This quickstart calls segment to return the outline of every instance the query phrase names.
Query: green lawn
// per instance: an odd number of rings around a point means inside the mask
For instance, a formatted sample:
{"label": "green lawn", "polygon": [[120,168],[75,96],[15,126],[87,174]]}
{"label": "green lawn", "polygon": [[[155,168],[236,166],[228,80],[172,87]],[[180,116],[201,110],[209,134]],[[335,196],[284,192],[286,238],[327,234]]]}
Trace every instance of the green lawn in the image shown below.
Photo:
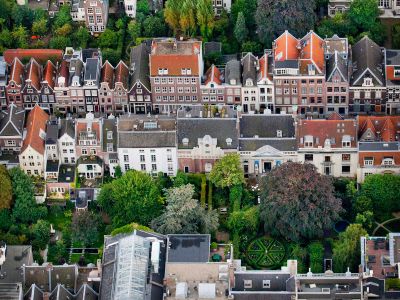
{"label": "green lawn", "polygon": [[65,228],[69,227],[72,219],[72,215],[69,210],[60,210],[59,212],[55,212],[50,209],[47,217],[47,221],[51,224],[53,224],[54,229],[57,230],[61,231]]}

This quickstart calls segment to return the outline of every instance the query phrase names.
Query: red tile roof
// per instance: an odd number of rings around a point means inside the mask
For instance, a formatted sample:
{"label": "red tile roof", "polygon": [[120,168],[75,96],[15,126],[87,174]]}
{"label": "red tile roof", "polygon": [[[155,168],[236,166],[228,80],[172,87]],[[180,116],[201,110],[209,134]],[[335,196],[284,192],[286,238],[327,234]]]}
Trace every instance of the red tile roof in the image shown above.
{"label": "red tile roof", "polygon": [[378,140],[386,142],[395,141],[400,139],[400,116],[358,116],[358,136],[361,138],[365,133],[369,129],[375,136],[374,140]]}
{"label": "red tile roof", "polygon": [[103,66],[101,70],[101,82],[107,82],[109,86],[109,88],[113,88],[114,78],[114,69],[112,65],[110,64],[108,60],[103,64]]}
{"label": "red tile roof", "polygon": [[355,120],[300,120],[298,125],[298,129],[299,147],[302,148],[304,147],[304,136],[313,136],[313,147],[318,149],[318,146],[324,146],[326,140],[329,139],[331,140],[331,148],[342,148],[342,141],[344,136],[350,136],[351,140],[351,147],[357,147],[357,128]]}
{"label": "red tile roof", "polygon": [[195,41],[176,42],[166,41],[153,41],[150,57],[150,76],[159,76],[158,71],[160,69],[168,69],[168,76],[182,76],[182,69],[185,68],[191,69],[191,76],[200,76],[200,60],[199,58],[201,50],[201,42]]}
{"label": "red tile roof", "polygon": [[276,61],[295,60],[297,60],[299,56],[298,42],[297,38],[296,38],[286,30],[283,34],[276,39],[274,43],[274,57]]}
{"label": "red tile roof", "polygon": [[267,78],[270,80],[272,80],[272,76],[271,75],[268,71],[268,54],[264,54],[259,60],[260,74],[261,78]]}
{"label": "red tile roof", "polygon": [[126,89],[128,88],[129,78],[129,69],[127,65],[122,61],[120,61],[116,67],[115,70],[115,83],[122,83],[124,88]]}
{"label": "red tile roof", "polygon": [[63,56],[63,52],[62,50],[50,49],[8,49],[3,52],[4,57],[5,61],[9,64],[11,64],[15,57],[21,59],[19,60],[34,58],[40,63],[44,63],[48,60],[52,60],[61,61]]}
{"label": "red tile roof", "polygon": [[29,146],[36,150],[39,154],[44,154],[45,150],[45,142],[44,138],[41,134],[42,131],[43,135],[46,131],[46,124],[49,118],[48,114],[37,105],[30,111],[27,120],[27,124],[26,128],[27,132],[26,136],[23,142],[23,145],[21,151],[22,153]]}
{"label": "red tile roof", "polygon": [[[100,146],[100,122],[97,120],[91,120],[87,122],[78,120],[76,123],[76,137],[79,142],[79,134],[82,132],[86,132],[88,127],[89,122],[91,125],[91,132],[96,132],[97,146]],[[79,145],[78,142],[77,145]]]}
{"label": "red tile roof", "polygon": [[48,85],[52,88],[54,88],[55,85],[56,69],[55,65],[49,60],[46,64],[43,73],[43,82],[47,82]]}
{"label": "red tile roof", "polygon": [[27,69],[26,77],[25,81],[28,85],[30,83],[35,89],[40,90],[40,80],[41,66],[33,59],[31,59]]}
{"label": "red tile roof", "polygon": [[222,84],[221,77],[221,73],[218,68],[214,65],[212,65],[207,71],[205,75],[206,77],[205,85],[211,82],[218,84],[216,85],[220,85]]}
{"label": "red tile roof", "polygon": [[24,66],[21,61],[17,58],[12,62],[12,63],[10,71],[10,81],[14,81],[16,84],[21,85],[22,83],[22,78],[24,74]]}
{"label": "red tile roof", "polygon": [[[67,61],[63,60],[61,63],[59,70],[59,74],[58,77],[64,77],[65,79],[65,84],[64,82],[65,87],[67,87],[69,83],[69,63]],[[58,85],[58,82],[57,83]]]}
{"label": "red tile roof", "polygon": [[308,64],[313,63],[317,69],[318,72],[321,73],[324,71],[324,65],[325,61],[324,52],[324,40],[317,35],[317,34],[312,31],[310,31],[307,35],[300,40],[301,51],[300,52],[300,59]]}
{"label": "red tile roof", "polygon": [[327,119],[330,120],[342,120],[344,119],[339,113],[335,112],[331,112],[328,116]]}

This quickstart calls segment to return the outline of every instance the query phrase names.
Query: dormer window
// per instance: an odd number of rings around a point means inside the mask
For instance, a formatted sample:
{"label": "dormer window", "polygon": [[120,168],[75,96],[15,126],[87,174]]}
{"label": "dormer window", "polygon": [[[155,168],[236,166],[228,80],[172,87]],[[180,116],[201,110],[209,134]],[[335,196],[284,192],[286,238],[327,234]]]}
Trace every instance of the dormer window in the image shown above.
{"label": "dormer window", "polygon": [[159,68],[158,70],[158,74],[161,75],[168,75],[168,69],[166,68]]}
{"label": "dormer window", "polygon": [[181,74],[184,75],[191,75],[191,69],[189,68],[182,68],[181,70]]}
{"label": "dormer window", "polygon": [[282,131],[281,130],[277,130],[277,136],[278,138],[282,138]]}
{"label": "dormer window", "polygon": [[382,165],[388,166],[390,165],[394,165],[394,161],[393,157],[384,157],[384,159],[382,161]]}
{"label": "dormer window", "polygon": [[304,137],[304,147],[308,147],[309,148],[313,147],[313,136],[308,135]]}
{"label": "dormer window", "polygon": [[372,83],[372,79],[370,78],[364,78],[364,82],[363,86],[372,86],[373,84]]}
{"label": "dormer window", "polygon": [[188,138],[184,138],[183,137],[182,142],[184,146],[188,146],[189,140]]}
{"label": "dormer window", "polygon": [[367,166],[372,166],[374,162],[374,158],[372,157],[365,157],[364,160],[364,165]]}
{"label": "dormer window", "polygon": [[347,148],[351,147],[351,137],[348,135],[344,135],[342,139],[342,146],[343,148]]}

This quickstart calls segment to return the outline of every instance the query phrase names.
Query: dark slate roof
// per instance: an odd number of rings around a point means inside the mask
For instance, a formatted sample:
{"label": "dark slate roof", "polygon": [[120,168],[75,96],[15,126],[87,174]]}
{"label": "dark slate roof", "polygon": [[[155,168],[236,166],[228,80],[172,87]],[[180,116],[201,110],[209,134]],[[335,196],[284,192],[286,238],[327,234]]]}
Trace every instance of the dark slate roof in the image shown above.
{"label": "dark slate roof", "polygon": [[59,168],[58,182],[62,182],[69,183],[74,182],[75,176],[75,166],[71,165],[66,165],[62,164]]}
{"label": "dark slate roof", "polygon": [[400,143],[398,142],[359,142],[358,145],[359,147],[359,151],[399,151],[400,149]]}
{"label": "dark slate roof", "polygon": [[[270,271],[266,272],[260,271],[247,271],[245,272],[235,272],[234,277],[235,275],[235,284],[233,290],[236,291],[286,291],[287,289],[286,284],[290,277],[291,277],[290,273],[281,273],[280,271],[276,272]],[[252,280],[252,288],[244,288],[244,280]],[[270,287],[268,290],[263,287],[263,280],[270,280]]]}
{"label": "dark slate roof", "polygon": [[131,80],[131,86],[132,86],[139,81],[147,88],[147,90],[151,91],[150,78],[149,63],[150,47],[147,43],[143,43],[138,46],[132,48],[130,56],[130,68],[133,72]]}
{"label": "dark slate roof", "polygon": [[378,296],[379,297],[383,297],[385,292],[384,281],[384,280],[376,278],[377,277],[367,277],[363,282],[363,290],[366,291],[368,287],[369,291],[369,294],[373,294]]}
{"label": "dark slate roof", "polygon": [[400,50],[396,49],[386,49],[386,64],[388,65],[392,65],[399,66],[400,64]]}
{"label": "dark slate roof", "polygon": [[383,54],[381,48],[374,42],[366,36],[365,36],[352,47],[352,54],[353,72],[351,78],[351,85],[355,85],[358,86],[363,84],[363,77],[370,76],[373,80],[374,85],[384,85],[383,64]]}
{"label": "dark slate roof", "polygon": [[99,59],[97,58],[88,58],[86,62],[84,78],[84,80],[93,80],[98,81],[99,79]]}
{"label": "dark slate roof", "polygon": [[298,60],[286,60],[282,61],[275,61],[275,67],[276,69],[285,68],[290,68],[295,69],[299,68],[299,64]]}
{"label": "dark slate roof", "polygon": [[149,132],[143,131],[138,132],[132,131],[127,132],[118,132],[118,148],[146,148],[169,147],[176,147],[176,131],[147,131]]}
{"label": "dark slate roof", "polygon": [[[112,142],[113,146],[113,151],[116,152],[117,150],[117,119],[106,119],[104,120],[103,121],[103,131],[102,129],[103,137],[103,151],[107,153],[107,144]],[[108,139],[107,133],[108,131],[112,131],[112,139]]]}
{"label": "dark slate roof", "polygon": [[58,137],[58,133],[59,129],[58,124],[52,121],[47,124],[46,140],[46,144],[48,145],[55,144],[53,145],[57,144]]}
{"label": "dark slate roof", "polygon": [[[8,300],[22,300],[23,298],[23,289],[21,283],[4,283],[0,282],[0,293],[1,299]],[[32,298],[28,300],[36,300]]]}
{"label": "dark slate roof", "polygon": [[288,115],[242,115],[240,121],[240,137],[253,137],[257,136],[261,138],[277,138],[277,130],[282,130],[282,138],[291,137],[295,137],[295,131],[294,120],[292,116]]}
{"label": "dark slate roof", "polygon": [[228,61],[225,67],[225,82],[229,85],[231,80],[236,80],[236,84],[238,84],[238,86],[241,82],[241,63],[237,60],[231,60],[229,61]]}
{"label": "dark slate roof", "polygon": [[204,43],[204,56],[206,57],[211,54],[216,53],[221,53],[222,43],[220,42],[211,41],[213,42],[208,42]]}
{"label": "dark slate roof", "polygon": [[239,138],[239,151],[255,151],[259,149],[264,146],[270,146],[280,151],[297,151],[297,143],[296,138],[269,139],[267,138]]}
{"label": "dark slate roof", "polygon": [[33,263],[32,248],[31,246],[27,245],[22,246],[18,245],[7,245],[5,262],[2,264],[1,269],[2,274],[7,274],[1,279],[0,283],[10,283],[23,282],[23,274],[21,269],[23,265],[29,265]]}
{"label": "dark slate roof", "polygon": [[17,108],[14,104],[10,104],[7,111],[0,112],[0,136],[21,136],[22,138],[25,114],[25,110],[21,108]]}
{"label": "dark slate roof", "polygon": [[257,58],[251,53],[247,53],[245,57],[241,61],[243,69],[242,75],[243,81],[244,85],[247,79],[251,79],[253,82],[253,84],[256,84],[257,78]]}
{"label": "dark slate roof", "polygon": [[100,49],[92,48],[82,49],[82,58],[83,62],[87,62],[85,61],[90,58],[95,58],[99,56],[100,55],[99,50]]}
{"label": "dark slate roof", "polygon": [[168,236],[168,244],[169,246],[167,254],[167,261],[171,263],[194,263],[207,262],[209,261],[210,247],[210,234],[172,234]]}
{"label": "dark slate roof", "polygon": [[47,160],[46,165],[46,172],[58,172],[59,161],[57,160]]}
{"label": "dark slate roof", "polygon": [[343,79],[343,80],[348,81],[348,67],[347,60],[342,57],[336,50],[334,54],[326,61],[326,75],[327,81],[331,81],[332,80],[332,76],[336,70],[337,71],[338,71]]}
{"label": "dark slate roof", "polygon": [[[217,139],[217,147],[224,149],[238,149],[238,134],[236,128],[236,119],[210,118],[203,118],[193,119],[187,118],[189,119],[178,119],[177,123],[178,137],[178,148],[183,149],[192,149],[198,145],[198,139],[208,135]],[[232,139],[232,143],[229,147],[226,142],[227,137],[228,138]],[[182,139],[188,138],[188,145],[183,145]]]}
{"label": "dark slate roof", "polygon": [[63,136],[65,134],[69,135],[71,138],[75,139],[75,125],[73,120],[71,119],[63,119],[59,121],[61,122],[60,123],[59,138]]}

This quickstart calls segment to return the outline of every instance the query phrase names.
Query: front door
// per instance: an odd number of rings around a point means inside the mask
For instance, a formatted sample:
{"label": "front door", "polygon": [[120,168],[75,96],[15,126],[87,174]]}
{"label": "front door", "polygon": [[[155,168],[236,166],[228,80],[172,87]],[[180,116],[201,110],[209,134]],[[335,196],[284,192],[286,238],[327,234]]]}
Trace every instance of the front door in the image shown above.
{"label": "front door", "polygon": [[272,163],[270,162],[264,162],[263,165],[263,171],[264,173],[267,172],[271,171],[272,167]]}

